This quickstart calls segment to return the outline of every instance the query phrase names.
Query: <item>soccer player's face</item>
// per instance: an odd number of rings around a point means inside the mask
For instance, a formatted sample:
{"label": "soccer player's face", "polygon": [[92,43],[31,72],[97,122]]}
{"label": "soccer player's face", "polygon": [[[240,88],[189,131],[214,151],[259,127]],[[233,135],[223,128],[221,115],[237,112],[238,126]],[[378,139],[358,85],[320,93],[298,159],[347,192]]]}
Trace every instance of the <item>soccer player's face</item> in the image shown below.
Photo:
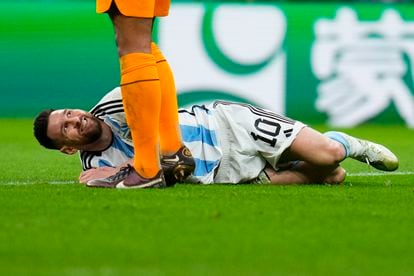
{"label": "soccer player's face", "polygon": [[77,148],[81,148],[83,146],[94,142],[100,138],[102,134],[102,129],[101,122],[96,117],[85,111],[77,109],[62,109],[60,110],[56,110],[50,113],[47,133],[48,137],[55,141],[60,145],[69,146]]}

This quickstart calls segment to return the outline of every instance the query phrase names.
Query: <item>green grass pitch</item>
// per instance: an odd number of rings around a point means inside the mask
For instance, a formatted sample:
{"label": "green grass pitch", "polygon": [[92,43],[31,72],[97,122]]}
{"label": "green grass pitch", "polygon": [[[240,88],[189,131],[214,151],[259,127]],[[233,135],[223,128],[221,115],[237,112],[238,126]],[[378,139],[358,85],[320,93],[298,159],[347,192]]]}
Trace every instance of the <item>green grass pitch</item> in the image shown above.
{"label": "green grass pitch", "polygon": [[0,166],[0,275],[414,275],[414,131],[400,126],[365,126],[350,130],[349,133],[386,144],[399,156],[401,164],[397,173],[383,174],[355,161],[349,160],[343,163],[349,174],[343,186],[328,186],[200,185],[182,185],[162,190],[119,190],[86,188],[76,183],[80,167],[78,157],[70,157],[40,148],[32,137],[31,120],[2,120],[0,122]]}

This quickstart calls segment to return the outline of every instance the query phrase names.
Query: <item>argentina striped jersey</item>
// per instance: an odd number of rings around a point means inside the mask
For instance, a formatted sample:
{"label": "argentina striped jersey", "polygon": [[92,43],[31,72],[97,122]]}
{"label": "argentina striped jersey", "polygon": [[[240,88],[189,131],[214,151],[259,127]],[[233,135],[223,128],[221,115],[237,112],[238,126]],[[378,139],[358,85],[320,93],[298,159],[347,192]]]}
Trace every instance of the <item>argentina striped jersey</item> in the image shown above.
{"label": "argentina striped jersey", "polygon": [[[183,142],[190,150],[195,160],[196,164],[195,171],[188,179],[189,182],[200,183],[212,183],[214,178],[214,173],[219,164],[222,154],[221,150],[217,141],[216,132],[217,127],[214,118],[214,108],[211,106],[199,106],[195,105],[188,109],[179,109],[179,120]],[[121,90],[117,87],[104,96],[91,110],[90,113],[106,123],[111,127],[113,134],[113,140],[111,145],[105,150],[98,152],[81,151],[80,156],[83,170],[87,170],[93,168],[107,166],[115,167],[123,164],[133,158],[134,152],[130,131],[127,125],[122,103]]]}
{"label": "argentina striped jersey", "polygon": [[222,152],[219,145],[216,132],[217,128],[217,124],[214,118],[214,110],[211,105],[207,106],[201,105],[195,105],[188,109],[179,109],[179,118],[182,137],[184,143],[190,150],[195,160],[196,165],[194,173],[188,178],[189,182],[209,184],[213,182],[214,178],[214,173],[220,162],[222,156]]}

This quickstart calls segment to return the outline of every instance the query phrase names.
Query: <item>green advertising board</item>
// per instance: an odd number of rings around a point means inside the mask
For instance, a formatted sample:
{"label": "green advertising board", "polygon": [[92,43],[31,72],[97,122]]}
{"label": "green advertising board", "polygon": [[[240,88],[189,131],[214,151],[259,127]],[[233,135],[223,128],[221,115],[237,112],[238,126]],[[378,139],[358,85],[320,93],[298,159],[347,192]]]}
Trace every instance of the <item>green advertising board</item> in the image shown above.
{"label": "green advertising board", "polygon": [[[338,126],[351,126],[369,122],[396,123],[414,127],[414,95],[412,61],[414,54],[414,7],[407,5],[361,4],[347,4],[308,3],[258,4],[174,3],[169,17],[157,21],[154,38],[172,65],[175,74],[180,103],[184,106],[218,98],[223,99],[250,102],[309,123],[328,123]],[[0,89],[2,97],[0,104],[0,117],[34,117],[41,109],[67,107],[89,109],[107,92],[119,84],[119,67],[112,26],[107,16],[95,14],[94,2],[9,2],[0,2],[3,14],[0,20],[1,41],[0,45],[1,75]]]}

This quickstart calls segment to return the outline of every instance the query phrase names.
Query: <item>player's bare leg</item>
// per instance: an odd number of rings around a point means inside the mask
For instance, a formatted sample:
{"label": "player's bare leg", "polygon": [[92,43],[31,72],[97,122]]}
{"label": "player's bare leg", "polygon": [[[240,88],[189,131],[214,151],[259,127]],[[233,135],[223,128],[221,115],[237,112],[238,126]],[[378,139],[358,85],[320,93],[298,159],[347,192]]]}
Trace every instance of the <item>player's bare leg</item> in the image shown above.
{"label": "player's bare leg", "polygon": [[340,162],[346,158],[346,151],[343,145],[337,141],[333,140],[313,129],[308,127],[305,127],[300,131],[290,147],[283,153],[280,162],[282,163],[300,160],[315,166],[329,170],[329,169],[333,170],[338,167]]}
{"label": "player's bare leg", "polygon": [[390,150],[383,146],[372,142],[356,138],[341,132],[330,132],[323,134],[307,127],[301,130],[289,149],[282,155],[282,161],[287,161],[302,160],[312,165],[327,167],[337,166],[343,160],[348,157],[355,159],[362,162],[366,162],[375,168],[381,170],[392,171],[398,168],[398,159]]}
{"label": "player's bare leg", "polygon": [[398,166],[398,160],[393,153],[383,146],[369,141],[358,139],[343,133],[331,132],[324,135],[310,128],[304,128],[300,132],[291,146],[283,154],[280,161],[295,164],[278,172],[272,168],[266,168],[265,171],[267,177],[271,183],[280,184],[297,184],[320,183],[339,184],[345,179],[345,170],[339,166],[340,162],[349,156],[350,157],[360,161],[365,162],[365,158],[369,158],[368,163],[378,169],[385,170],[395,170]]}
{"label": "player's bare leg", "polygon": [[290,165],[280,171],[276,171],[272,168],[265,171],[269,178],[271,183],[280,184],[322,184],[326,183],[333,184],[337,184],[343,182],[345,175],[345,170],[339,166],[340,162],[346,158],[346,151],[342,144],[323,135],[317,131],[309,127],[305,127],[300,131],[290,147],[283,153],[280,160],[280,164],[286,163]]}
{"label": "player's bare leg", "polygon": [[368,164],[372,166],[377,169],[385,171],[393,171],[397,169],[399,165],[398,159],[389,149],[382,145],[369,141],[357,138],[341,132],[331,131],[324,134],[326,136],[341,143],[345,147],[346,151],[346,156],[354,159]]}
{"label": "player's bare leg", "polygon": [[335,184],[339,184],[343,182],[345,178],[346,173],[344,169],[339,166],[332,170],[327,168],[323,169],[314,166],[302,161],[297,162],[288,169],[277,171],[270,167],[265,169],[266,174],[270,184]]}

